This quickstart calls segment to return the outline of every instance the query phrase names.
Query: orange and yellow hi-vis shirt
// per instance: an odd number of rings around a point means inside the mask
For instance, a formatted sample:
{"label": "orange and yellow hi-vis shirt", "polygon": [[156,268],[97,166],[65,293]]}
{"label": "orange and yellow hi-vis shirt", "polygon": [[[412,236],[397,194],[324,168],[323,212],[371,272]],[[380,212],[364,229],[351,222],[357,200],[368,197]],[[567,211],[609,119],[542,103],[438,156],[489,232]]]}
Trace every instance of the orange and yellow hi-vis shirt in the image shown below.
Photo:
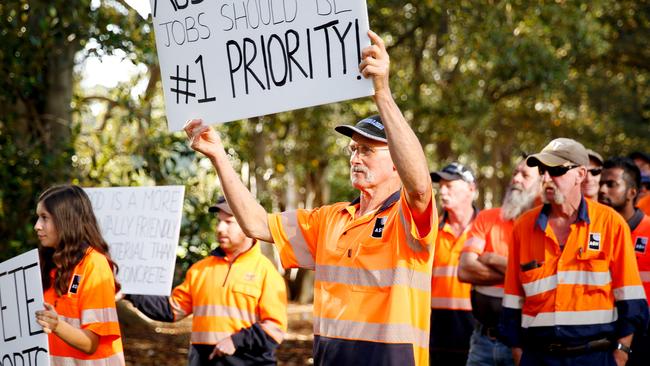
{"label": "orange and yellow hi-vis shirt", "polygon": [[650,216],[644,215],[641,210],[637,209],[634,215],[628,222],[630,226],[632,238],[632,242],[635,251],[641,279],[645,290],[646,298],[650,297]]}
{"label": "orange and yellow hi-vis shirt", "polygon": [[648,318],[648,308],[636,263],[629,228],[621,216],[609,207],[590,200],[582,199],[578,211],[577,220],[571,226],[565,246],[561,248],[548,221],[551,210],[551,205],[540,206],[525,213],[516,221],[513,233],[514,240],[509,254],[505,285],[502,322],[499,330],[507,345],[514,347],[524,347],[524,351],[533,344],[540,346],[552,344],[571,345],[584,344],[588,341],[601,338],[617,339],[631,334],[645,326]]}
{"label": "orange and yellow hi-vis shirt", "polygon": [[643,211],[645,215],[650,215],[650,194],[649,194],[638,200],[636,207]]}
{"label": "orange and yellow hi-vis shirt", "polygon": [[[494,208],[479,212],[470,229],[462,252],[470,252],[479,255],[489,252],[498,254],[505,257],[508,257],[508,249],[512,243],[512,232],[514,224],[514,220],[506,220],[501,217],[501,208]],[[494,297],[503,298],[503,284],[496,284],[490,286],[474,285],[474,290],[484,295]]]}
{"label": "orange and yellow hi-vis shirt", "polygon": [[389,197],[378,210],[357,218],[358,201],[338,203],[312,210],[298,210],[269,215],[269,227],[285,268],[300,267],[315,270],[314,297],[314,356],[316,364],[371,364],[428,365],[428,351],[430,304],[430,280],[437,218],[433,199],[430,204],[428,232],[419,234],[404,192],[398,191]]}
{"label": "orange and yellow hi-vis shirt", "polygon": [[[99,343],[95,352],[89,355],[72,347],[53,333],[48,335],[51,365],[56,366],[80,365],[95,366],[121,366],[125,364],[121,336],[115,304],[115,282],[113,273],[106,257],[92,248],[88,248],[83,258],[75,267],[67,293],[59,297],[52,286],[44,291],[44,300],[53,305],[62,320],[75,327],[91,331],[99,336]],[[53,270],[51,283],[54,283],[55,270]]]}
{"label": "orange and yellow hi-vis shirt", "polygon": [[450,225],[446,221],[446,214],[444,214],[441,219],[438,229],[438,233],[436,238],[435,253],[433,263],[431,283],[431,308],[436,309],[472,311],[470,298],[471,284],[458,281],[458,269],[460,254],[464,246],[471,223],[457,238],[453,232]]}
{"label": "orange and yellow hi-vis shirt", "polygon": [[[287,328],[287,312],[286,286],[283,279],[269,260],[261,253],[260,245],[256,243],[247,251],[241,254],[233,261],[229,261],[220,249],[215,250],[213,254],[192,265],[186,274],[184,282],[173,289],[169,302],[176,321],[193,313],[190,343],[214,345],[223,338],[233,336],[233,341],[238,345],[237,334],[258,324],[264,332],[278,344],[282,342]],[[243,332],[238,336],[247,337]]]}

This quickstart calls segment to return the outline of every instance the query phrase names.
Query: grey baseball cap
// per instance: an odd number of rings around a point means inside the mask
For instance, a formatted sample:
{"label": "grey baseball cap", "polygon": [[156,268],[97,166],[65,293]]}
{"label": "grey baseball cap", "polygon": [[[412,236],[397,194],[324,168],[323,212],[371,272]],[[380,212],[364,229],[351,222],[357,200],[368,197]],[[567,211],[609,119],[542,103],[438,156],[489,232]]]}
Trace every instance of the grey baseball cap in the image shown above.
{"label": "grey baseball cap", "polygon": [[556,138],[543,148],[541,152],[529,156],[526,161],[527,165],[531,167],[542,165],[553,167],[563,165],[567,163],[571,163],[582,166],[588,165],[589,159],[587,151],[582,144],[572,139],[566,138]]}

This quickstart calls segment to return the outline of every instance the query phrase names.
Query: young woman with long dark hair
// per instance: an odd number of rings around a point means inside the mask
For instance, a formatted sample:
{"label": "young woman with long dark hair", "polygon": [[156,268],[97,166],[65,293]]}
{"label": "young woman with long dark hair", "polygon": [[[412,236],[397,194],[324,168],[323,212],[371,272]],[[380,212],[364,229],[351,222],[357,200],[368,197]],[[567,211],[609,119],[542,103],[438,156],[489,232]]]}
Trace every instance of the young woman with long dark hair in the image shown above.
{"label": "young woman with long dark hair", "polygon": [[117,266],[111,259],[107,244],[101,235],[89,198],[81,188],[75,185],[62,185],[49,188],[38,198],[37,211],[38,218],[34,227],[39,239],[45,304],[45,310],[35,312],[37,320],[49,337],[50,356],[52,365],[125,365],[121,337],[115,304],[115,293],[120,289],[115,277]]}

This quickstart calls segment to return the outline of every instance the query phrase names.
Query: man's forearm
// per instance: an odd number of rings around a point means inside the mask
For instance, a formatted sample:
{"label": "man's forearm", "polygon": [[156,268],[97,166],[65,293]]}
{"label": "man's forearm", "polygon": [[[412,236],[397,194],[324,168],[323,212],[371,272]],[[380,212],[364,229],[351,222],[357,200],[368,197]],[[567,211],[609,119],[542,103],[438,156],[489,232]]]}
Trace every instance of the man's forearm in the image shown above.
{"label": "man's forearm", "polygon": [[251,193],[242,182],[239,176],[235,171],[224,149],[220,149],[209,156],[210,160],[217,171],[220,182],[226,198],[231,209],[239,224],[247,236],[256,239],[268,242],[273,242],[268,226],[268,222],[266,210],[259,204]]}

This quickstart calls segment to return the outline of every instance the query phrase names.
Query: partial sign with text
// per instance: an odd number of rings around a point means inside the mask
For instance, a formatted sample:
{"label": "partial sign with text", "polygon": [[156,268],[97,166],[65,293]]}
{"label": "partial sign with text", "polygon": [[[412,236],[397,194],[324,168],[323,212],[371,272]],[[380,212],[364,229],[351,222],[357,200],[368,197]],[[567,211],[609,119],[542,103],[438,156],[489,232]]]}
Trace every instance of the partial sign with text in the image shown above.
{"label": "partial sign with text", "polygon": [[48,366],[50,362],[49,357],[48,338],[41,327],[36,321],[35,312],[44,308],[44,302],[38,251],[35,249],[1,263],[0,264],[0,321],[2,336],[0,343],[0,365],[17,365]]}
{"label": "partial sign with text", "polygon": [[149,187],[84,188],[90,198],[104,238],[109,245],[111,257],[119,266],[118,278],[124,294],[169,295],[171,291],[181,224],[184,190],[184,186],[159,186]]}
{"label": "partial sign with text", "polygon": [[361,50],[370,43],[367,33],[369,27],[365,0],[229,0],[216,2],[205,0],[151,0],[154,27],[164,92],[169,130],[180,130],[188,119],[200,117],[211,123],[219,123],[372,95],[372,82],[362,77],[357,69],[361,59]]}

